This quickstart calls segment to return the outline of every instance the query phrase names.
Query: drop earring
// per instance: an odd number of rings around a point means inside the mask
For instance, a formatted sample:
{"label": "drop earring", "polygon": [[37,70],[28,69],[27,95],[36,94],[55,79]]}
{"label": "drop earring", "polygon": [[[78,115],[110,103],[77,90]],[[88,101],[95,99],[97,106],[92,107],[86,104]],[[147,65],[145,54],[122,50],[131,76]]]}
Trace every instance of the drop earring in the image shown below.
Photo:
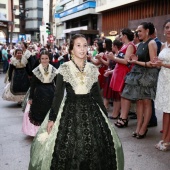
{"label": "drop earring", "polygon": [[75,55],[71,54],[71,60],[74,60],[74,56]]}

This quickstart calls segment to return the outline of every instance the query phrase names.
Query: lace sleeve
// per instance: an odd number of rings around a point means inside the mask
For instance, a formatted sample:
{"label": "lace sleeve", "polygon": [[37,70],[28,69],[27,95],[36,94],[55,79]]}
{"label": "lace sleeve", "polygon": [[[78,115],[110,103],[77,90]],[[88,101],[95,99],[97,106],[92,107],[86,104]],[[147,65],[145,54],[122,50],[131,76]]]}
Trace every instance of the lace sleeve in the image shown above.
{"label": "lace sleeve", "polygon": [[53,101],[49,116],[49,120],[54,121],[55,121],[60,107],[62,101],[64,96],[65,84],[65,82],[63,80],[63,76],[60,74],[58,74],[56,80],[57,78],[56,83],[56,87]]}
{"label": "lace sleeve", "polygon": [[94,99],[105,114],[107,117],[108,115],[108,114],[103,102],[100,92],[100,90],[99,83],[97,82],[95,83],[94,83],[91,89],[91,92]]}

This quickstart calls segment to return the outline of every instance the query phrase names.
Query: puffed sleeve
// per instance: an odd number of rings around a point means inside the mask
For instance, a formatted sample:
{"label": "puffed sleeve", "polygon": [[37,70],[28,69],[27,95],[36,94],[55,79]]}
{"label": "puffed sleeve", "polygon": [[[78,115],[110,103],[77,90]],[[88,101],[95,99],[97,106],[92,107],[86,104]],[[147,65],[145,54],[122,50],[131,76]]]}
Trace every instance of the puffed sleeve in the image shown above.
{"label": "puffed sleeve", "polygon": [[65,82],[63,80],[63,76],[61,74],[57,74],[56,87],[54,97],[52,104],[52,106],[50,110],[49,119],[49,120],[54,121],[55,121],[60,107],[62,101],[64,96],[65,84]]}
{"label": "puffed sleeve", "polygon": [[99,84],[98,82],[95,82],[92,87],[91,92],[92,95],[94,99],[105,114],[108,118],[108,114],[103,102],[103,98],[102,100],[100,89]]}

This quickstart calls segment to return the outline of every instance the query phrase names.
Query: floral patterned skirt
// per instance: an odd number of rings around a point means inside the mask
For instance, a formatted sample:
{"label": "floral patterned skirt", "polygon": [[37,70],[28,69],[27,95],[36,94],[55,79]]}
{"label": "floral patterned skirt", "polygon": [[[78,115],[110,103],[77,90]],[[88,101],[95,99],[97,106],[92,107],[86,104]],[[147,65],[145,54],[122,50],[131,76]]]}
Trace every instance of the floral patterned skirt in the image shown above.
{"label": "floral patterned skirt", "polygon": [[4,89],[2,96],[3,99],[8,101],[21,102],[24,100],[24,96],[26,95],[16,95],[12,94],[10,89],[11,83],[7,83]]}

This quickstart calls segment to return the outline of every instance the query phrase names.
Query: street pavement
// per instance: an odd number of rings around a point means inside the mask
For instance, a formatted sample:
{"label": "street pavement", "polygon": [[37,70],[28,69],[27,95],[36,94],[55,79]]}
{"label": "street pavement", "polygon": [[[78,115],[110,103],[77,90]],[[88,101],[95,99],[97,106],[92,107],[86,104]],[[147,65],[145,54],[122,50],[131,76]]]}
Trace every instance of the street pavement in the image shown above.
{"label": "street pavement", "polygon": [[[33,138],[28,136],[24,135],[21,130],[22,126],[23,113],[21,107],[14,102],[4,101],[1,96],[5,85],[4,82],[5,75],[1,73],[0,76],[0,170],[27,170],[28,168],[30,152],[30,148]],[[170,151],[166,152],[161,152],[154,148],[154,146],[161,138],[161,134],[160,132],[162,124],[162,116],[161,112],[155,111],[158,119],[158,126],[156,127],[149,128],[146,138],[142,139],[138,139],[131,137],[132,133],[135,129],[136,125],[136,120],[129,120],[129,127],[120,129],[114,126],[115,120],[109,120],[117,132],[123,145],[125,161],[125,170],[170,170]],[[112,106],[109,111],[109,114],[111,114]]]}

